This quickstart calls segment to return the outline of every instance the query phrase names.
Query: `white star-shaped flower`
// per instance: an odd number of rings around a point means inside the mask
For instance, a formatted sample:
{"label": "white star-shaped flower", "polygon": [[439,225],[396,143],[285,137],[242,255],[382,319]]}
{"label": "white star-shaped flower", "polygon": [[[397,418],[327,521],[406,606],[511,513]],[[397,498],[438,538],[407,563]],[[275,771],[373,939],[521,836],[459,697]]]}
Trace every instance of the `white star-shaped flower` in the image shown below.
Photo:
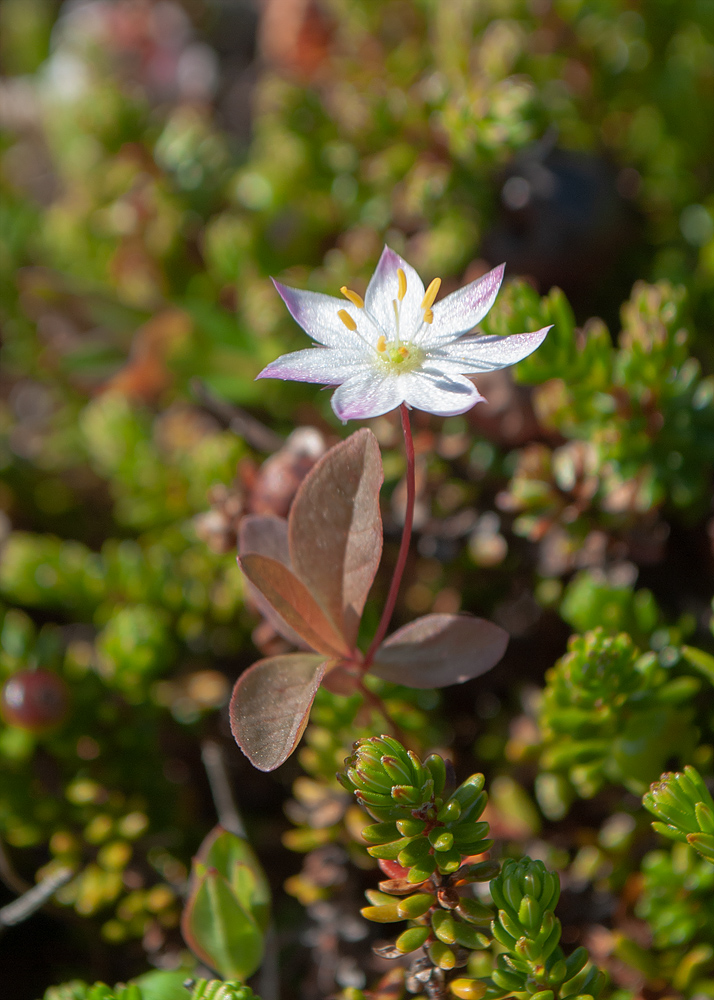
{"label": "white star-shaped flower", "polygon": [[343,287],[344,301],[324,294],[295,289],[273,282],[293,317],[318,346],[280,356],[257,376],[338,386],[331,399],[334,412],[341,420],[373,418],[403,404],[441,416],[462,414],[484,398],[467,376],[510,366],[531,354],[543,341],[550,327],[535,332],[506,336],[465,336],[483,319],[493,305],[502,283],[504,264],[436,303],[441,279],[434,279],[426,290],[417,272],[386,245],[363,298]]}

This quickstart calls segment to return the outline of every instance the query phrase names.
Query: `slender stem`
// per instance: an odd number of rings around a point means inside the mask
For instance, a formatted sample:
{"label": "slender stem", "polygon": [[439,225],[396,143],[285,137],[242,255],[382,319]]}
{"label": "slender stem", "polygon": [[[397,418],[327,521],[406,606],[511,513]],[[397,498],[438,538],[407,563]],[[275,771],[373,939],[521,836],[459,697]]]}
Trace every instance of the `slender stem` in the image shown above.
{"label": "slender stem", "polygon": [[22,896],[0,909],[0,926],[4,927],[16,924],[25,920],[44,905],[56,890],[68,882],[72,877],[74,873],[72,869],[64,866],[26,891]]}
{"label": "slender stem", "polygon": [[397,560],[388,595],[377,630],[363,662],[362,668],[365,672],[370,665],[378,648],[384,639],[391,620],[408,555],[412,530],[415,500],[415,455],[408,408],[403,402],[400,408],[402,426],[404,435],[407,466],[406,480],[407,484],[407,498],[403,531]]}
{"label": "slender stem", "polygon": [[246,838],[246,832],[232,792],[231,785],[221,747],[210,739],[203,743],[201,750],[202,760],[205,767],[219,822],[224,829],[242,838]]}

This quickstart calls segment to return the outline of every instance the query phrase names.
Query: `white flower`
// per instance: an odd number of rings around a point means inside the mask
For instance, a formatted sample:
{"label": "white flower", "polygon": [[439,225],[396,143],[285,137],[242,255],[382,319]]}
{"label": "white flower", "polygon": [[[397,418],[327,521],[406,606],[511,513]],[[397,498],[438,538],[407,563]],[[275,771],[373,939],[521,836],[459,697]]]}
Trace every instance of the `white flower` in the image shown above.
{"label": "white flower", "polygon": [[441,279],[434,279],[426,291],[417,272],[386,245],[363,299],[345,287],[342,291],[345,301],[323,294],[295,289],[273,282],[296,322],[320,345],[279,357],[261,372],[257,378],[276,378],[340,386],[331,398],[334,411],[341,420],[374,418],[403,404],[443,416],[462,414],[484,398],[466,375],[488,372],[515,364],[538,348],[550,327],[535,332],[506,336],[464,337],[481,321],[493,305],[503,278],[504,264],[436,303]]}

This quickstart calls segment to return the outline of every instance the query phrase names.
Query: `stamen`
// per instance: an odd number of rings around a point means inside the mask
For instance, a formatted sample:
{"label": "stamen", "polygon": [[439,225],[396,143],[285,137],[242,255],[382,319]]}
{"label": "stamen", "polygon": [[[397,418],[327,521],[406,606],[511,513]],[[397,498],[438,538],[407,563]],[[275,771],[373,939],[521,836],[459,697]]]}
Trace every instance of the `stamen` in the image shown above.
{"label": "stamen", "polygon": [[357,325],[355,321],[346,310],[342,309],[338,311],[338,315],[342,322],[350,331],[354,331],[357,329]]}
{"label": "stamen", "polygon": [[409,356],[409,352],[407,348],[406,347],[402,345],[398,350],[398,354],[403,358],[407,358]]}
{"label": "stamen", "polygon": [[424,322],[431,324],[433,321],[433,312],[431,308],[425,309],[424,318]]}
{"label": "stamen", "polygon": [[402,268],[398,268],[397,272],[398,280],[398,298],[400,302],[404,299],[406,293],[407,285],[406,276],[404,271]]}
{"label": "stamen", "polygon": [[360,295],[344,286],[340,290],[343,295],[354,305],[358,308],[363,309],[364,307],[364,301]]}
{"label": "stamen", "polygon": [[385,352],[386,348],[386,338],[383,334],[378,337],[376,348],[377,346],[377,351],[381,353]]}
{"label": "stamen", "polygon": [[441,279],[437,277],[432,280],[426,291],[421,304],[421,309],[426,311],[430,310],[435,300],[441,285]]}

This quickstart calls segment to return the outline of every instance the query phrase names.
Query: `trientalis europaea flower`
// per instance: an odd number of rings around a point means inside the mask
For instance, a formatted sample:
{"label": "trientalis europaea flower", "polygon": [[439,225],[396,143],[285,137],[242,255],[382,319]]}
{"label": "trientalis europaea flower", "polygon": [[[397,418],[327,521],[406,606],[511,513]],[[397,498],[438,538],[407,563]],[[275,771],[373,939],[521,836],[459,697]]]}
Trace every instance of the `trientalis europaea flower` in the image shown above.
{"label": "trientalis europaea flower", "polygon": [[440,280],[436,277],[426,290],[416,270],[386,245],[363,298],[344,286],[344,300],[323,294],[295,289],[273,282],[292,315],[318,346],[285,355],[268,365],[257,378],[276,378],[339,386],[332,397],[332,407],[341,420],[374,418],[404,404],[442,416],[462,414],[484,398],[466,376],[507,367],[526,357],[541,344],[549,328],[508,336],[467,336],[492,307],[503,279],[504,264],[437,302]]}

